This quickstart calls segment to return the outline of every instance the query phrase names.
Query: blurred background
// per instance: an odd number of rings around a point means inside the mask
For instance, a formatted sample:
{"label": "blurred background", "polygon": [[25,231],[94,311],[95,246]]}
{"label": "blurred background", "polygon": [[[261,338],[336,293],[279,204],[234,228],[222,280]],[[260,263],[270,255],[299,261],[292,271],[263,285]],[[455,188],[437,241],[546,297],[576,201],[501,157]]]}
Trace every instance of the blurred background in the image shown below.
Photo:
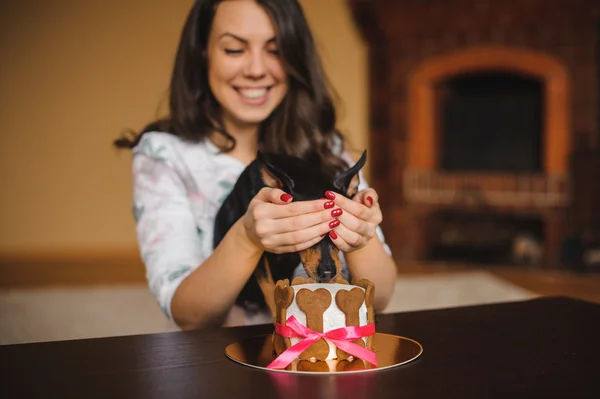
{"label": "blurred background", "polygon": [[[380,193],[384,215],[383,228],[401,272],[390,312],[524,299],[542,295],[566,295],[600,303],[600,6],[594,0],[300,0],[314,33],[331,84],[338,96],[339,126],[356,154],[368,147],[367,179]],[[131,153],[114,151],[110,143],[126,128],[138,129],[166,111],[168,81],[180,32],[193,0],[54,0],[0,0],[0,22],[0,221],[0,344],[132,334],[172,330],[147,289],[137,248],[131,205]]]}

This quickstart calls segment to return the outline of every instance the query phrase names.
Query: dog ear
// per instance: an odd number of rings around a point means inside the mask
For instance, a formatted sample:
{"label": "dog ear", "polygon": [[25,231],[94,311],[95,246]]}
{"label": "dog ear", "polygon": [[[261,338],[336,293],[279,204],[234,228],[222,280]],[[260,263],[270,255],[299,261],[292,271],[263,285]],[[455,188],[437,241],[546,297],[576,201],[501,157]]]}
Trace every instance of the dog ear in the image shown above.
{"label": "dog ear", "polygon": [[366,162],[366,155],[367,151],[365,150],[362,155],[358,162],[347,170],[338,175],[334,181],[333,185],[340,192],[345,194],[350,198],[354,196],[358,191],[359,179],[359,172],[362,168]]}
{"label": "dog ear", "polygon": [[282,189],[291,191],[294,187],[294,183],[292,179],[284,172],[279,169],[275,166],[259,151],[257,153],[257,159],[260,163],[260,167],[261,177],[265,185],[269,187]]}

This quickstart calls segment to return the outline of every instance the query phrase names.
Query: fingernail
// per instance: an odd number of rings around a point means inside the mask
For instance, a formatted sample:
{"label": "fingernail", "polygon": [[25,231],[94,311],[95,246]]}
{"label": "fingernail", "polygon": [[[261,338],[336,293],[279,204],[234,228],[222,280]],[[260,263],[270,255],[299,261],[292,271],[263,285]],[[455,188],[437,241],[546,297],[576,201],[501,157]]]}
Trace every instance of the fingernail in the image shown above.
{"label": "fingernail", "polygon": [[371,207],[373,204],[373,200],[369,195],[367,198],[366,196],[366,201],[369,207]]}
{"label": "fingernail", "polygon": [[337,240],[337,235],[334,231],[330,231],[329,234],[330,238],[335,240],[336,238]]}
{"label": "fingernail", "polygon": [[289,202],[293,197],[289,194],[285,193],[281,195],[280,199],[285,202]]}
{"label": "fingernail", "polygon": [[329,223],[329,227],[331,228],[334,228],[338,226],[339,226],[340,222],[340,221],[336,219],[337,220],[333,220]]}
{"label": "fingernail", "polygon": [[324,237],[328,234],[326,233],[324,234],[322,234],[321,237]]}
{"label": "fingernail", "polygon": [[328,191],[325,192],[325,195],[328,199],[333,200],[334,200],[336,196],[335,195],[334,193],[328,190]]}
{"label": "fingernail", "polygon": [[333,201],[328,201],[324,203],[324,207],[325,209],[329,209],[333,207],[335,206],[333,205],[335,205]]}
{"label": "fingernail", "polygon": [[337,208],[339,209],[335,209],[331,211],[331,215],[334,217],[338,217],[338,216],[342,215],[343,212],[341,208]]}

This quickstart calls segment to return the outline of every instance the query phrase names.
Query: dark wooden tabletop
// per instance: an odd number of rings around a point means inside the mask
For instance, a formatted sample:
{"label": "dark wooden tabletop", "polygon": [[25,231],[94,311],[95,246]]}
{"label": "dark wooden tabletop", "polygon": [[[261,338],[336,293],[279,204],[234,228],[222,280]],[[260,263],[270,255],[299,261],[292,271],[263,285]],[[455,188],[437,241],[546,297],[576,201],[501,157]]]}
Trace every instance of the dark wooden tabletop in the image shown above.
{"label": "dark wooden tabletop", "polygon": [[273,325],[217,329],[201,332],[182,332],[43,343],[0,346],[0,398],[209,398],[355,398],[540,398],[544,397],[577,398],[583,397],[600,398],[600,305],[564,298],[546,298],[520,302],[383,315],[377,320],[377,330],[415,339],[423,345],[424,351],[421,357],[412,363],[387,370],[347,375],[299,375],[264,371],[237,364],[225,357],[224,349],[228,344],[253,335],[272,333]]}

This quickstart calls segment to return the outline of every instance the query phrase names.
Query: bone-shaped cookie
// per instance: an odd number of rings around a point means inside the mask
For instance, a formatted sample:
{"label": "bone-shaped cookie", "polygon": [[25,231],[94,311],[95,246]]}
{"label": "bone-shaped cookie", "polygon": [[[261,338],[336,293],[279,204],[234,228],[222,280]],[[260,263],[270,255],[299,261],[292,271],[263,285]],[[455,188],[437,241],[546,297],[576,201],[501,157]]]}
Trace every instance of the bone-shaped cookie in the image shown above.
{"label": "bone-shaped cookie", "polygon": [[[365,292],[360,288],[356,287],[351,290],[339,290],[336,295],[336,306],[345,313],[346,326],[359,326],[359,310],[363,304],[365,299]],[[336,351],[338,359],[342,360],[352,356],[347,353],[337,348]],[[361,338],[352,342],[364,347],[365,343]]]}
{"label": "bone-shaped cookie", "polygon": [[314,279],[315,278],[298,276],[293,279],[291,284],[292,286],[304,284],[308,284],[315,283],[318,281]]}
{"label": "bone-shaped cookie", "polygon": [[[369,325],[375,323],[374,298],[374,292],[375,288],[373,283],[366,279],[353,279],[351,284],[361,287],[365,289],[365,302],[367,309],[367,321]],[[370,350],[374,350],[374,336],[368,336],[366,343],[366,348]]]}
{"label": "bone-shaped cookie", "polygon": [[374,284],[370,281],[366,279],[353,279],[351,284],[361,287],[365,289],[365,302],[367,309],[367,320],[369,324],[375,323],[374,306]]}
{"label": "bone-shaped cookie", "polygon": [[[275,317],[277,323],[284,324],[286,323],[286,313],[287,309],[291,304],[293,302],[294,292],[293,288],[288,285],[288,279],[280,280],[276,283],[275,290],[275,295],[276,313]],[[273,339],[273,346],[276,353],[280,354],[291,346],[289,338],[283,337],[278,334],[274,334]]]}
{"label": "bone-shaped cookie", "polygon": [[[329,307],[332,301],[332,297],[328,290],[321,288],[313,291],[303,288],[298,291],[296,295],[296,302],[301,310],[306,314],[307,323],[307,327],[312,330],[318,332],[323,332],[323,314]],[[329,345],[323,338],[314,343],[298,357],[303,360],[309,360],[314,357],[318,360],[325,360],[329,353]]]}
{"label": "bone-shaped cookie", "polygon": [[336,276],[333,280],[334,283],[340,284],[344,284],[348,285],[349,283],[348,281],[344,279],[341,275],[336,275]]}
{"label": "bone-shaped cookie", "polygon": [[350,290],[339,290],[336,295],[336,306],[345,313],[346,326],[359,326],[359,310],[365,299],[365,292],[357,287]]}
{"label": "bone-shaped cookie", "polygon": [[351,360],[344,360],[338,361],[336,367],[336,371],[350,371],[363,370],[369,368],[369,365],[370,364],[361,359],[355,358]]}
{"label": "bone-shaped cookie", "polygon": [[323,361],[319,361],[313,362],[306,360],[302,360],[297,363],[296,370],[299,371],[322,372],[328,372],[330,371],[328,363]]}
{"label": "bone-shaped cookie", "polygon": [[276,313],[276,320],[278,323],[285,324],[286,318],[286,313],[287,309],[293,301],[294,293],[294,289],[288,285],[288,279],[277,281],[275,289],[275,300],[277,312]]}

